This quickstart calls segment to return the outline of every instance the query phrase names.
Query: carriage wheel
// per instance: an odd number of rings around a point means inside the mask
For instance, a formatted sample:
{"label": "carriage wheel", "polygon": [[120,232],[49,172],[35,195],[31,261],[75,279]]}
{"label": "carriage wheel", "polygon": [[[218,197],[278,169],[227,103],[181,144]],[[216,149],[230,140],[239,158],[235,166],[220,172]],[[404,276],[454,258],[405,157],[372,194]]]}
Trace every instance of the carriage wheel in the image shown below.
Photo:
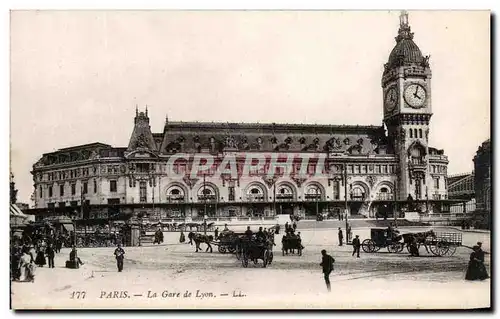
{"label": "carriage wheel", "polygon": [[225,254],[226,252],[226,250],[225,246],[219,245],[218,250],[220,253]]}
{"label": "carriage wheel", "polygon": [[398,243],[398,251],[397,249],[396,253],[400,253],[402,252],[404,248],[404,244],[402,243]]}
{"label": "carriage wheel", "polygon": [[397,253],[403,250],[403,245],[401,243],[395,242],[397,243],[393,243],[387,246],[388,251],[391,253]]}
{"label": "carriage wheel", "polygon": [[240,247],[238,245],[236,248],[236,254],[235,254],[237,259],[240,260],[242,256],[241,257],[242,252]]}
{"label": "carriage wheel", "polygon": [[455,253],[457,249],[457,246],[453,245],[450,245],[448,250],[445,255],[448,256],[453,256]]}
{"label": "carriage wheel", "polygon": [[362,243],[362,248],[364,252],[368,253],[372,253],[375,251],[376,247],[375,243],[370,239],[365,239]]}
{"label": "carriage wheel", "polygon": [[231,246],[228,247],[228,252],[230,253],[234,253],[236,251],[235,247]]}
{"label": "carriage wheel", "polygon": [[449,251],[450,247],[450,245],[446,239],[441,239],[437,241],[435,245],[430,245],[429,248],[433,255],[434,254],[436,256],[443,256]]}

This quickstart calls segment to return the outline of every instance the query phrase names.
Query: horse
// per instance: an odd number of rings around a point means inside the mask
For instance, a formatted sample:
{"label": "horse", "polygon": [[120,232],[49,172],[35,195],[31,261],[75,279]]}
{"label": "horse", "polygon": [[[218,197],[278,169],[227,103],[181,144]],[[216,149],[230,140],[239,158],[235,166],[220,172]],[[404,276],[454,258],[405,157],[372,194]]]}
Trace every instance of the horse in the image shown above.
{"label": "horse", "polygon": [[402,237],[403,241],[403,244],[409,249],[411,244],[413,243],[417,245],[418,249],[419,245],[423,245],[429,254],[429,250],[426,244],[426,241],[427,237],[436,238],[436,235],[433,230],[428,230],[430,231],[415,233],[408,233],[400,235],[395,238],[395,241],[399,241]]}
{"label": "horse", "polygon": [[196,251],[197,253],[200,249],[201,251],[200,244],[203,243],[207,244],[207,246],[206,253],[210,249],[211,254],[213,252],[212,247],[210,244],[213,240],[213,236],[211,235],[207,235],[196,233],[191,232],[187,235],[189,239],[194,241],[195,243]]}

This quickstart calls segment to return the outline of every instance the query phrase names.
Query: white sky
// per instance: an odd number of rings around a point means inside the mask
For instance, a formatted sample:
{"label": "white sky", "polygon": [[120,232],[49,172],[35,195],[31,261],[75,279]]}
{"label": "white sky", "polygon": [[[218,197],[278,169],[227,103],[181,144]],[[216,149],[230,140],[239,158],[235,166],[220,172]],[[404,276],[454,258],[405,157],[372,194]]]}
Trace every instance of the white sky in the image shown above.
{"label": "white sky", "polygon": [[[60,148],[99,141],[116,146],[127,146],[132,129],[136,103],[141,107],[148,105],[153,132],[161,132],[167,113],[170,120],[346,124],[381,124],[383,115],[381,80],[383,65],[395,43],[399,21],[399,12],[374,11],[216,12],[131,11],[45,12],[18,11],[11,14],[11,165],[19,192],[18,201],[28,202],[32,191],[31,167],[43,154]],[[433,116],[431,120],[430,145],[444,149],[450,160],[449,173],[458,173],[473,170],[472,158],[481,142],[490,137],[490,12],[444,11],[410,11],[409,20],[417,44],[425,55],[431,55]]]}

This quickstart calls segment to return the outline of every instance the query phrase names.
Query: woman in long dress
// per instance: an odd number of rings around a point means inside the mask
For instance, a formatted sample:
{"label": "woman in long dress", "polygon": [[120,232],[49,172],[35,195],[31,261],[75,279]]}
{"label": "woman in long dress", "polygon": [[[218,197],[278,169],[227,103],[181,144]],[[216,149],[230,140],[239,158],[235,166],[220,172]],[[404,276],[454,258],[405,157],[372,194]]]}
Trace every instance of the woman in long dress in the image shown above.
{"label": "woman in long dress", "polygon": [[486,268],[483,261],[482,262],[481,254],[479,246],[474,246],[473,251],[470,255],[470,259],[467,270],[465,278],[467,280],[484,280],[489,278]]}
{"label": "woman in long dress", "polygon": [[35,271],[36,267],[33,259],[26,249],[25,248],[19,262],[19,266],[21,273],[20,279],[21,281],[34,282],[35,275]]}
{"label": "woman in long dress", "polygon": [[44,251],[43,247],[38,247],[36,255],[35,263],[39,266],[42,267],[46,264],[46,260]]}

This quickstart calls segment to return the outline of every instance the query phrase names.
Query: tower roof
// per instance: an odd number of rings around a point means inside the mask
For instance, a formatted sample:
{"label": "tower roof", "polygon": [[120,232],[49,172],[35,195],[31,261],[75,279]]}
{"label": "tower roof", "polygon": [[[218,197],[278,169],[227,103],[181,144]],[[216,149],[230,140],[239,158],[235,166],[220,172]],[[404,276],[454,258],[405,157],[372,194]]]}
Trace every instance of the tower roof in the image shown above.
{"label": "tower roof", "polygon": [[413,34],[409,25],[408,20],[408,12],[403,11],[400,16],[400,27],[398,33],[398,35],[395,39],[397,43],[391,52],[389,56],[388,64],[388,68],[411,64],[419,64],[424,63],[425,60],[419,48],[413,40]]}

